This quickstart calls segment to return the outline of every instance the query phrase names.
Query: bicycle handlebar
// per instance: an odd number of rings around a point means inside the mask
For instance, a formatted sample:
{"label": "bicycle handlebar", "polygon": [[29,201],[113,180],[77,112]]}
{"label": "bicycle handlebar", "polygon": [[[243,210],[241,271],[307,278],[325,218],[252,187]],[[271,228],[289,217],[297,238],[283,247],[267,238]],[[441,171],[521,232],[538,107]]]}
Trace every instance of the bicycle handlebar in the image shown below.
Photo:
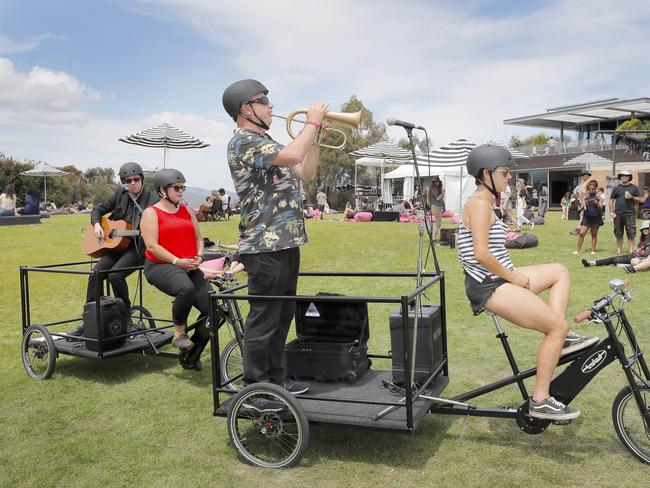
{"label": "bicycle handlebar", "polygon": [[[627,296],[624,290],[629,284],[629,280],[625,280],[622,288],[616,289],[611,293],[602,297],[599,301],[595,302],[594,306],[589,309],[584,311],[580,313],[574,317],[573,321],[577,324],[589,318],[594,314],[601,310],[610,305],[618,295]],[[629,296],[625,299],[629,301]]]}

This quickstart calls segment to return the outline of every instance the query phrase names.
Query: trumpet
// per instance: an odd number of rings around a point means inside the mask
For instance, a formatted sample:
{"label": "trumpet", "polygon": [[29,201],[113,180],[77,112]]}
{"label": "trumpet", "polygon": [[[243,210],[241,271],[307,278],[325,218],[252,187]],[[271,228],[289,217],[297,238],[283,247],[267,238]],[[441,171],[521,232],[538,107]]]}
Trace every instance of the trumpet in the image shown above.
{"label": "trumpet", "polygon": [[[326,112],[323,119],[339,122],[357,129],[360,124],[361,110],[353,113],[331,112]],[[299,109],[292,112],[287,117],[273,114],[272,116],[278,118],[286,120],[286,127],[288,135],[294,140],[296,137],[292,130],[291,125],[294,122],[304,124],[306,124],[306,121],[294,120],[295,117],[300,114],[308,114],[308,109]],[[336,149],[343,149],[347,142],[347,135],[341,130],[333,128],[327,129],[332,132],[337,132],[341,134],[343,138],[343,142],[338,146],[324,144],[319,141],[318,145],[321,147]]]}

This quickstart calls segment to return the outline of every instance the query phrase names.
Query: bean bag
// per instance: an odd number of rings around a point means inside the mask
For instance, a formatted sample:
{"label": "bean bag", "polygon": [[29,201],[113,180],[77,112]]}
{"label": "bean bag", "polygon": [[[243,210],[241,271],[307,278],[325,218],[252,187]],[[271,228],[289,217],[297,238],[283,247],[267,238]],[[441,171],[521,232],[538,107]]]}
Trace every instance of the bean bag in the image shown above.
{"label": "bean bag", "polygon": [[407,214],[400,214],[399,219],[400,222],[410,222],[410,216]]}
{"label": "bean bag", "polygon": [[454,217],[454,212],[451,210],[447,210],[443,211],[442,214],[441,214],[443,218],[449,218]]}
{"label": "bean bag", "polygon": [[367,222],[371,221],[373,216],[371,212],[357,212],[354,216],[354,220],[357,222]]}
{"label": "bean bag", "polygon": [[452,218],[452,222],[455,224],[460,224],[462,220],[462,217],[459,215],[454,215]]}
{"label": "bean bag", "polygon": [[513,233],[518,235],[512,239],[508,239],[505,243],[505,247],[509,249],[522,249],[534,247],[538,246],[538,239],[536,235],[527,233],[521,234]]}
{"label": "bean bag", "polygon": [[543,216],[536,216],[532,218],[531,217],[530,221],[532,224],[539,225],[543,225],[545,221]]}

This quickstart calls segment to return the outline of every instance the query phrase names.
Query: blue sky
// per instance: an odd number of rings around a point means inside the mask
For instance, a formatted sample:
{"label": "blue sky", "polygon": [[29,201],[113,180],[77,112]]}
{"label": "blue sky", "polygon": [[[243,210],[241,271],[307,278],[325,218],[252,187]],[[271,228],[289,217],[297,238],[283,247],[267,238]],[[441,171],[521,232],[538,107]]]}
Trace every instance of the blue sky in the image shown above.
{"label": "blue sky", "polygon": [[[480,143],[489,140],[506,141],[513,132],[526,136],[530,131],[502,125],[502,119],[542,112],[548,107],[615,96],[625,98],[649,96],[650,61],[645,50],[650,19],[650,2],[629,0],[621,10],[604,0],[586,2],[566,0],[535,2],[495,1],[337,0],[323,1],[115,0],[26,0],[0,3],[0,151],[19,159],[43,160],[55,165],[74,164],[81,169],[97,165],[117,167],[131,159],[152,167],[161,165],[162,151],[123,144],[116,139],[166,121],[212,144],[207,150],[172,151],[167,165],[180,168],[192,186],[232,188],[224,151],[233,126],[221,107],[221,92],[232,81],[253,76],[267,84],[277,113],[286,113],[317,100],[326,101],[335,110],[355,93],[379,121],[392,116],[427,126],[435,147],[461,137]],[[284,142],[288,139],[278,123],[270,134]],[[389,135],[396,139],[404,136],[400,129],[390,128]]]}

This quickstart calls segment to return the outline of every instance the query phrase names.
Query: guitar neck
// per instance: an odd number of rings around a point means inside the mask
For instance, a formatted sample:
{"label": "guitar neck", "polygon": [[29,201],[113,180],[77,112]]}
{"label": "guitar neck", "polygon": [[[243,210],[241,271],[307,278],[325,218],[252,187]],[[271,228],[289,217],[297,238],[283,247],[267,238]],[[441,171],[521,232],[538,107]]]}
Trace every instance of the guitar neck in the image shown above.
{"label": "guitar neck", "polygon": [[140,232],[137,230],[114,230],[110,232],[111,237],[132,237],[139,236]]}

